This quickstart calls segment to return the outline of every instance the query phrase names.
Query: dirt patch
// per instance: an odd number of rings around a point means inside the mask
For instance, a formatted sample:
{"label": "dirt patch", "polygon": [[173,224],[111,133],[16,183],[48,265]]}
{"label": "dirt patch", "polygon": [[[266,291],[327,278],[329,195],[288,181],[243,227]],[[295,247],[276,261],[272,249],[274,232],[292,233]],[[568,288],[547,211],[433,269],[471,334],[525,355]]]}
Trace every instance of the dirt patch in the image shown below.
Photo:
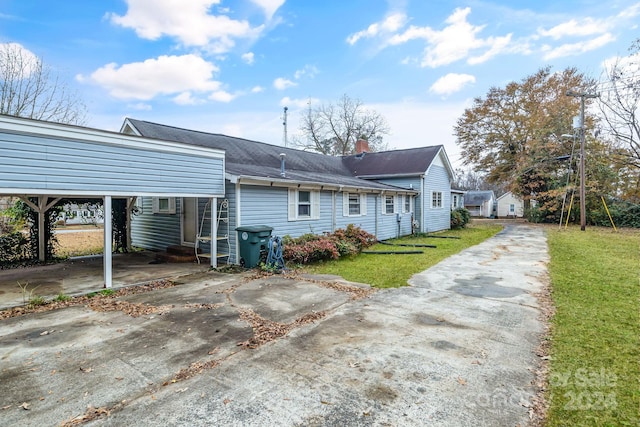
{"label": "dirt patch", "polygon": [[78,230],[75,232],[54,233],[58,242],[55,249],[57,256],[64,257],[68,257],[102,253],[104,246],[104,234],[102,228],[94,228],[86,230]]}

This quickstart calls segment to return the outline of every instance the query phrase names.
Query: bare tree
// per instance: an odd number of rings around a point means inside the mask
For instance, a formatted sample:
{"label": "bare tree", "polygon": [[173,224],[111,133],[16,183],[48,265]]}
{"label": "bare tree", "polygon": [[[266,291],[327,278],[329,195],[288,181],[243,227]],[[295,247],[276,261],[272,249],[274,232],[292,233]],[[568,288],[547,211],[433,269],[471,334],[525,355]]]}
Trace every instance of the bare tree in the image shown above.
{"label": "bare tree", "polygon": [[640,169],[640,39],[637,39],[631,49],[631,54],[627,57],[616,59],[605,72],[604,81],[601,91],[599,105],[604,125],[604,134],[609,136],[622,159],[624,164],[633,168]]}
{"label": "bare tree", "polygon": [[86,117],[86,106],[66,85],[50,66],[44,64],[42,60],[19,44],[15,43],[0,44],[0,114],[64,123],[81,125],[85,123]]}
{"label": "bare tree", "polygon": [[309,108],[302,118],[300,129],[303,136],[303,140],[294,141],[297,146],[329,155],[348,155],[355,153],[355,144],[358,139],[368,140],[370,151],[380,151],[386,148],[383,137],[389,133],[389,128],[384,117],[374,111],[366,109],[360,100],[351,98],[344,94],[336,104],[322,105],[315,109]]}

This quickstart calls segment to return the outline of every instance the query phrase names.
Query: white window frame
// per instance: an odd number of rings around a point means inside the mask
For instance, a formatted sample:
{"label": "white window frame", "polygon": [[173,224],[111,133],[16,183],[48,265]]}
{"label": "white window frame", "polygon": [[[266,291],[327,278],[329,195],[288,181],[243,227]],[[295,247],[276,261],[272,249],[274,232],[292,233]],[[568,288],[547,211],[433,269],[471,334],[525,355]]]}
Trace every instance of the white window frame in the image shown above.
{"label": "white window frame", "polygon": [[[176,197],[153,197],[152,204],[152,214],[176,214]],[[160,208],[160,199],[167,199],[167,208]]]}
{"label": "white window frame", "polygon": [[[359,217],[367,215],[367,195],[360,193],[355,193],[343,192],[343,217]],[[359,206],[359,213],[355,214],[350,212],[350,197],[357,197]]]}
{"label": "white window frame", "polygon": [[[288,191],[288,221],[293,221],[316,220],[320,218],[320,193],[318,190],[302,188],[300,189],[289,188]],[[299,192],[310,192],[310,216],[299,216]]]}
{"label": "white window frame", "polygon": [[434,209],[442,209],[443,207],[443,193],[438,191],[432,191],[431,194],[431,208]]}
{"label": "white window frame", "polygon": [[404,195],[403,198],[403,213],[409,213],[413,212],[413,197],[410,195]]}
{"label": "white window frame", "polygon": [[[398,212],[398,208],[397,197],[394,195],[384,195],[382,198],[381,209],[382,207],[382,214],[385,215],[393,215],[397,213]],[[387,212],[387,201],[389,197],[393,198],[393,212]]]}

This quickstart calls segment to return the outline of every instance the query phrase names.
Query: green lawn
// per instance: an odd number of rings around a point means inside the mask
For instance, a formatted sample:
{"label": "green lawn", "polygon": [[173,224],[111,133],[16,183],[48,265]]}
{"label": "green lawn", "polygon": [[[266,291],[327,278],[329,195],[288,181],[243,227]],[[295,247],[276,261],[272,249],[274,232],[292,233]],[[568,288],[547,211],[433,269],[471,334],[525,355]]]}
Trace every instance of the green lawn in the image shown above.
{"label": "green lawn", "polygon": [[574,228],[567,230],[549,229],[548,234],[551,262],[549,267],[552,286],[552,295],[556,310],[552,323],[548,426],[640,426],[640,231],[624,231],[616,233],[609,229],[588,228],[584,233]]}
{"label": "green lawn", "polygon": [[438,248],[414,248],[376,244],[367,250],[373,251],[398,250],[398,251],[418,249],[423,250],[424,254],[398,255],[361,254],[353,257],[327,262],[306,267],[306,271],[316,274],[337,274],[350,281],[372,284],[373,287],[383,288],[398,287],[407,285],[407,280],[414,274],[422,271],[436,264],[442,260],[466,248],[477,244],[494,235],[503,228],[498,225],[470,225],[466,228],[459,230],[450,230],[437,235],[461,237],[458,239],[448,239],[424,237],[417,238],[407,237],[393,240],[390,242],[413,244],[433,244]]}

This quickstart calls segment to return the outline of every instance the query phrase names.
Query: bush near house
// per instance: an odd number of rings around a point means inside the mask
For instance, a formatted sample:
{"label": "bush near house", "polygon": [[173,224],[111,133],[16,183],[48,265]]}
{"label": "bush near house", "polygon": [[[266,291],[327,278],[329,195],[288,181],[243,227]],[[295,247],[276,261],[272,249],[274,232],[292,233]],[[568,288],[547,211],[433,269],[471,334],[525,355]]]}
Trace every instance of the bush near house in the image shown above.
{"label": "bush near house", "polygon": [[457,208],[451,211],[451,229],[458,229],[465,228],[468,223],[469,223],[470,219],[470,214],[468,210],[464,208]]}
{"label": "bush near house", "polygon": [[292,238],[286,235],[283,239],[283,256],[285,261],[300,264],[305,264],[333,259],[337,259],[343,256],[354,255],[358,253],[364,248],[371,246],[377,242],[375,236],[351,224],[344,229],[338,229],[332,233],[326,233],[322,235],[308,234],[303,235],[297,238]]}

